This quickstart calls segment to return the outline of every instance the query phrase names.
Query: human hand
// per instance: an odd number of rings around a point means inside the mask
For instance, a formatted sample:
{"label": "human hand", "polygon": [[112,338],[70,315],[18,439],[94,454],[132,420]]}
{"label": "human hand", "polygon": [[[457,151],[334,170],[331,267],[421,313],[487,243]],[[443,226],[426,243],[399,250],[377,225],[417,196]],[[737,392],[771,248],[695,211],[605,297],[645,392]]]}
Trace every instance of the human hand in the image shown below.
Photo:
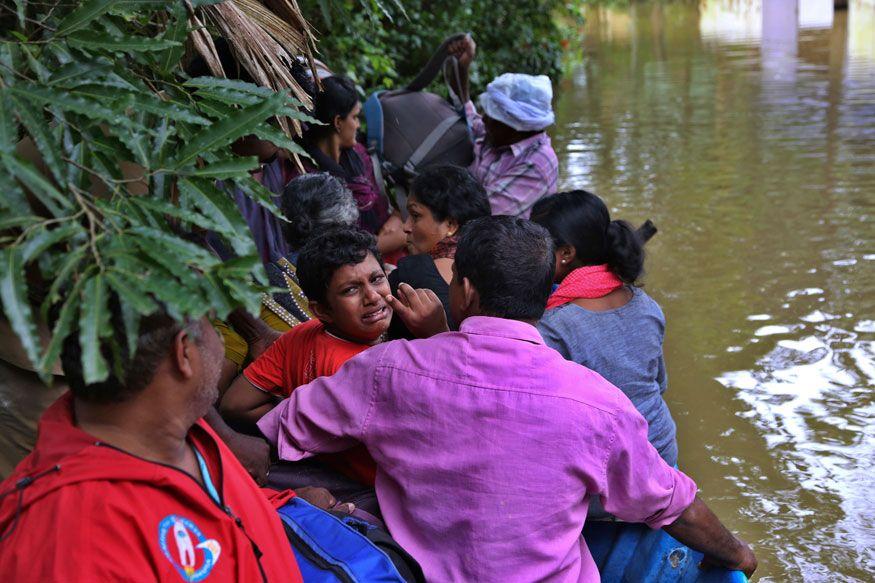
{"label": "human hand", "polygon": [[264,439],[235,432],[223,437],[227,445],[257,484],[261,486],[266,485],[270,461],[270,446]]}
{"label": "human hand", "polygon": [[249,355],[252,360],[256,359],[270,347],[282,334],[281,332],[274,330],[263,330],[249,345]]}
{"label": "human hand", "polygon": [[458,61],[460,67],[466,69],[470,66],[476,55],[476,44],[470,34],[466,34],[463,38],[452,42],[447,46],[447,50],[448,54],[455,57]]}
{"label": "human hand", "polygon": [[338,503],[336,499],[327,489],[319,487],[303,487],[295,490],[296,495],[311,504],[323,510],[333,510],[351,514],[355,509],[354,503]]}
{"label": "human hand", "polygon": [[737,554],[738,560],[734,563],[729,563],[705,555],[698,568],[705,569],[712,567],[720,567],[743,572],[746,577],[750,578],[757,568],[758,562],[753,552],[747,544],[747,543],[736,537],[739,546]]}
{"label": "human hand", "polygon": [[426,338],[449,330],[443,304],[433,291],[429,289],[416,289],[405,283],[401,283],[398,288],[397,297],[390,295],[385,298],[394,311],[402,320],[411,333],[418,338]]}

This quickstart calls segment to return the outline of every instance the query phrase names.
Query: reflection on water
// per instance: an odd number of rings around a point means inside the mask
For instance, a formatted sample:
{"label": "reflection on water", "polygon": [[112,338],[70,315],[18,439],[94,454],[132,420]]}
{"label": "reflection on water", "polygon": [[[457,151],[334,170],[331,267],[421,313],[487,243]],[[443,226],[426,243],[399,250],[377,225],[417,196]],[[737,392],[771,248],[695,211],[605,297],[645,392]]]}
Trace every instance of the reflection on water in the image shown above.
{"label": "reflection on water", "polygon": [[761,561],[761,581],[873,580],[875,556],[875,258],[875,1],[851,0],[848,11],[832,12],[832,0],[710,0],[701,2],[637,3],[626,9],[592,8],[587,18],[583,63],[562,82],[554,141],[562,166],[563,187],[586,187],[605,197],[616,216],[638,222],[651,217],[661,232],[649,245],[647,289],[661,302],[668,319],[666,347],[670,379],[667,398],[678,423],[682,465],[698,482],[704,495],[728,525],[754,544]]}

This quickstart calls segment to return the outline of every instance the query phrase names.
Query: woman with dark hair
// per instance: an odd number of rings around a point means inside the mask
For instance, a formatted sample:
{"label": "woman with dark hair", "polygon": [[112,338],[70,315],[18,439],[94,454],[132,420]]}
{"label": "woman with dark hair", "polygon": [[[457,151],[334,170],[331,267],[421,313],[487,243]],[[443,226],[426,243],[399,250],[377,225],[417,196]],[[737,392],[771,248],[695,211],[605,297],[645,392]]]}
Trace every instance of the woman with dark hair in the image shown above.
{"label": "woman with dark hair", "polygon": [[598,196],[582,190],[556,194],[541,200],[534,206],[531,219],[546,228],[554,239],[556,263],[555,280],[559,285],[550,297],[539,327],[545,342],[568,359],[594,370],[625,393],[649,424],[649,440],[669,465],[677,465],[676,427],[663,396],[667,386],[663,349],[665,318],[658,304],[637,285],[643,273],[644,259],[643,243],[634,229],[625,221],[612,221],[606,206]]}
{"label": "woman with dark hair", "polygon": [[359,211],[359,227],[377,236],[378,248],[390,263],[394,263],[394,255],[404,248],[404,236],[401,226],[400,214],[392,212],[386,197],[381,194],[375,177],[373,165],[365,147],[357,141],[357,132],[360,126],[359,117],[361,106],[355,86],[350,79],[340,76],[329,76],[321,80],[322,91],[316,91],[313,100],[313,116],[324,125],[311,124],[304,133],[303,146],[312,161],[304,159],[303,164],[307,172],[327,172],[343,181],[355,198]]}
{"label": "woman with dark hair", "polygon": [[[397,269],[388,275],[394,297],[403,297],[406,293],[398,288],[404,282],[412,288],[432,289],[444,306],[450,328],[456,329],[449,312],[449,283],[452,278],[452,268],[460,229],[468,221],[491,214],[490,204],[485,190],[465,168],[449,165],[428,167],[413,180],[407,204],[408,218],[404,224],[409,255],[400,261]],[[391,338],[413,338],[400,319],[396,319],[390,328],[389,334]]]}

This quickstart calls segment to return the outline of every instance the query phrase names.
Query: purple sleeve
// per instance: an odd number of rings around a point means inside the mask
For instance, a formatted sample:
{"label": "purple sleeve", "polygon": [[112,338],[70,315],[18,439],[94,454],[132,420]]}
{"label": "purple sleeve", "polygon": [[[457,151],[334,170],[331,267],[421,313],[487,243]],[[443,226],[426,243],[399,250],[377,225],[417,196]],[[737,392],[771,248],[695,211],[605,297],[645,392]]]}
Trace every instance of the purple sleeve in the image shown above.
{"label": "purple sleeve", "polygon": [[616,414],[614,438],[608,453],[605,471],[604,491],[600,492],[605,509],[623,520],[631,522],[644,522],[654,530],[673,523],[693,501],[698,490],[694,481],[678,470],[667,465],[647,439],[647,423],[625,396],[620,395],[624,404]]}
{"label": "purple sleeve", "polygon": [[333,375],[319,378],[296,389],[292,394],[259,420],[258,427],[270,443],[276,446],[280,459],[291,461],[303,459],[310,454],[339,452],[350,448],[360,441],[373,399],[375,372],[383,347],[375,347],[361,353],[348,361]]}

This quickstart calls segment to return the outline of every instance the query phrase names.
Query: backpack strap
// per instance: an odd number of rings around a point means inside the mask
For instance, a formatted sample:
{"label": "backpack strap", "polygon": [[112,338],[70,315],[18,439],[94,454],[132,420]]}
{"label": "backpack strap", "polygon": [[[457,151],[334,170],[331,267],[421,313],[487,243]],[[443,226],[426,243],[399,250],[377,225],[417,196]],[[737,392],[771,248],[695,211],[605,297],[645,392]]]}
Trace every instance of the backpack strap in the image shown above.
{"label": "backpack strap", "polygon": [[366,140],[368,153],[373,167],[374,175],[379,191],[382,196],[391,200],[387,192],[386,183],[383,175],[382,160],[384,132],[384,116],[380,96],[385,92],[381,90],[371,94],[362,107],[367,124]]}
{"label": "backpack strap", "polygon": [[429,134],[411,155],[404,166],[404,170],[411,174],[415,174],[417,168],[422,161],[431,151],[437,143],[454,125],[460,121],[458,117],[450,116],[441,121]]}

